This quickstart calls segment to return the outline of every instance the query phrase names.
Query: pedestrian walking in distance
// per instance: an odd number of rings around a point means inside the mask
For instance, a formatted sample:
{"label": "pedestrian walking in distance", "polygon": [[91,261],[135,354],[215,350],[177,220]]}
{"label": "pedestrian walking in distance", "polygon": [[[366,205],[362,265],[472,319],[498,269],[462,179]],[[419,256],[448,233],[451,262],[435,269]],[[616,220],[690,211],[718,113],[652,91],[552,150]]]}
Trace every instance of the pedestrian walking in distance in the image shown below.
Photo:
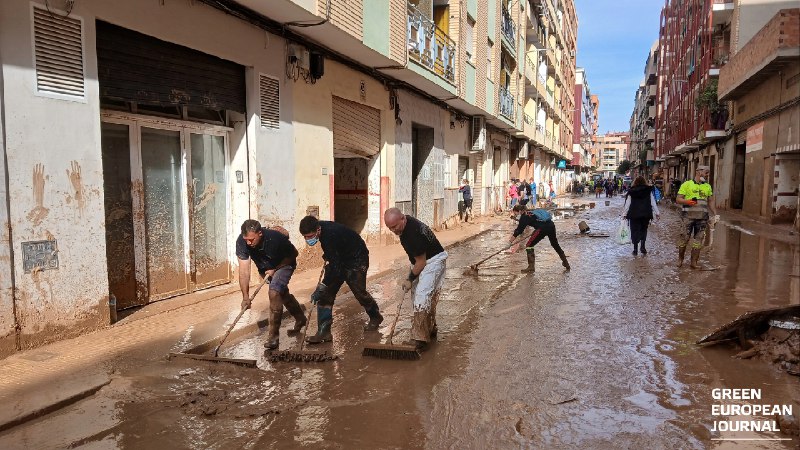
{"label": "pedestrian walking in distance", "polygon": [[316,334],[307,338],[307,343],[316,344],[332,340],[331,328],[333,317],[332,311],[335,297],[343,283],[347,283],[356,299],[364,309],[370,321],[364,326],[364,331],[376,331],[383,320],[378,305],[366,288],[367,273],[369,266],[369,252],[365,242],[355,231],[341,224],[330,221],[321,221],[313,216],[306,216],[300,221],[299,230],[309,247],[320,243],[323,253],[322,257],[328,264],[324,273],[324,277],[311,296],[311,301],[317,308],[317,317],[318,329]]}
{"label": "pedestrian walking in distance", "polygon": [[435,337],[438,331],[436,321],[436,307],[444,279],[448,255],[430,228],[416,218],[403,214],[398,208],[390,208],[384,212],[384,221],[386,225],[392,232],[400,237],[401,245],[407,254],[412,265],[407,277],[402,281],[402,290],[412,292],[414,310],[412,322],[411,339],[406,345],[414,345],[419,350],[425,350],[430,339]]}
{"label": "pedestrian walking in distance", "polygon": [[691,268],[700,269],[699,260],[700,252],[704,244],[710,217],[709,212],[717,219],[713,196],[713,190],[707,180],[710,173],[710,166],[700,165],[696,169],[694,178],[682,183],[678,191],[676,202],[683,206],[681,214],[682,223],[678,243],[679,261],[677,266],[682,267],[687,247],[691,243]]}
{"label": "pedestrian walking in distance", "polygon": [[648,227],[651,219],[660,217],[652,186],[647,185],[644,177],[640,176],[634,180],[632,187],[627,192],[622,216],[629,221],[631,232],[631,238],[633,245],[633,250],[632,254],[636,256],[640,250],[643,255],[647,253],[646,244]]}
{"label": "pedestrian walking in distance", "polygon": [[[559,256],[566,271],[571,270],[565,254],[558,242],[556,235],[556,228],[551,215],[546,209],[535,209],[528,211],[519,205],[513,209],[515,216],[519,223],[508,242],[513,243],[524,231],[529,226],[535,230],[525,245],[528,266],[520,271],[523,273],[528,273],[535,272],[535,261],[534,246],[546,237],[549,238],[550,244]],[[519,243],[512,247],[512,253],[518,249]]]}
{"label": "pedestrian walking in distance", "polygon": [[289,239],[287,233],[263,227],[257,220],[247,219],[241,226],[241,233],[236,242],[236,254],[238,259],[239,283],[242,296],[242,309],[250,309],[249,289],[252,260],[255,264],[260,276],[268,278],[269,284],[269,320],[268,339],[264,346],[270,350],[277,349],[279,345],[279,334],[284,305],[295,320],[294,327],[289,330],[290,335],[299,332],[306,323],[306,318],[295,296],[290,294],[288,285],[295,269],[298,252]]}
{"label": "pedestrian walking in distance", "polygon": [[464,178],[462,181],[463,184],[459,187],[459,190],[462,194],[464,205],[464,220],[468,222],[470,217],[472,216],[472,209],[473,198],[470,185],[468,179]]}

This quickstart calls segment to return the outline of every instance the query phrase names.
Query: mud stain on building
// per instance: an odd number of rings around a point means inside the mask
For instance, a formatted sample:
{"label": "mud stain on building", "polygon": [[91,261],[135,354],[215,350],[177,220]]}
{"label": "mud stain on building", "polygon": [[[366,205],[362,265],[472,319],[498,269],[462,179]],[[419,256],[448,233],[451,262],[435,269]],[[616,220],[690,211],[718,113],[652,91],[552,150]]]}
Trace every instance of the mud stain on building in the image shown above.
{"label": "mud stain on building", "polygon": [[34,202],[36,206],[28,213],[27,218],[34,226],[39,226],[49,213],[49,209],[44,207],[44,190],[45,186],[44,165],[40,163],[38,163],[33,166],[32,181]]}
{"label": "mud stain on building", "polygon": [[81,167],[77,161],[71,161],[70,168],[66,170],[67,176],[74,190],[74,198],[80,215],[83,216],[85,208],[85,202],[84,187],[82,182]]}

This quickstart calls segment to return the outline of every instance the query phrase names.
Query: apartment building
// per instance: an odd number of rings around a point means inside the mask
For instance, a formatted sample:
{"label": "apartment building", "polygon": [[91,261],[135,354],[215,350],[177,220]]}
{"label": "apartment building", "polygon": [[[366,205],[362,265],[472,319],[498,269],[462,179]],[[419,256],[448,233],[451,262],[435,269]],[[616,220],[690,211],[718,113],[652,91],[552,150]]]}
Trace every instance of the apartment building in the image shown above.
{"label": "apartment building", "polygon": [[629,148],[629,132],[610,132],[605,134],[597,136],[596,143],[598,163],[596,172],[601,174],[606,178],[614,178],[617,174],[617,170],[621,162],[625,160],[629,160],[628,152]]}
{"label": "apartment building", "polygon": [[635,94],[634,107],[630,121],[630,147],[629,152],[631,160],[633,174],[648,176],[655,163],[654,143],[655,139],[655,121],[657,113],[656,96],[657,88],[658,40],[651,47],[645,65],[643,78]]}
{"label": "apartment building", "polygon": [[573,117],[574,128],[573,141],[573,155],[571,166],[575,173],[583,176],[578,177],[585,181],[587,178],[587,174],[593,165],[592,158],[592,147],[598,125],[596,121],[598,116],[597,105],[592,99],[597,97],[592,94],[586,75],[585,69],[579,67],[576,71],[575,95],[576,105]]}
{"label": "apartment building", "polygon": [[657,162],[666,168],[667,176],[683,180],[692,176],[695,167],[700,164],[711,166],[711,180],[718,208],[738,209],[751,217],[770,223],[797,221],[798,177],[798,135],[790,131],[798,117],[797,104],[800,88],[796,82],[798,70],[797,2],[782,0],[700,0],[690,1],[668,0],[662,10],[660,27],[656,127],[655,154]]}

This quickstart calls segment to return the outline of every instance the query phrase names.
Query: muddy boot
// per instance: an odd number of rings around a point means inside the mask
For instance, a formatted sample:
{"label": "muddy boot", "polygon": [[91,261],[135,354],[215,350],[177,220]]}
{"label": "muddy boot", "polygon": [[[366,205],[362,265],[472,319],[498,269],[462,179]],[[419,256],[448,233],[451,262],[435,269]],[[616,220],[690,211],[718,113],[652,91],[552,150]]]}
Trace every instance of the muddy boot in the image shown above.
{"label": "muddy boot", "polygon": [[268,335],[268,340],[264,345],[267,350],[276,350],[279,346],[279,335],[280,327],[282,319],[282,310],[271,310],[270,313]]}
{"label": "muddy boot", "polygon": [[700,253],[701,249],[699,248],[692,248],[691,250],[690,261],[690,267],[693,269],[702,269],[702,266],[700,266],[699,261]]}
{"label": "muddy boot", "polygon": [[427,350],[428,348],[428,343],[425,341],[417,340],[413,339],[409,339],[405,341],[404,340],[403,345],[413,346],[415,347],[417,351],[422,352]]}
{"label": "muddy boot", "polygon": [[678,267],[682,267],[686,252],[686,246],[681,246],[683,247],[678,247],[678,256],[679,260],[678,263]]}
{"label": "muddy boot", "polygon": [[307,320],[299,303],[293,294],[289,294],[285,303],[285,307],[293,317],[295,321],[293,328],[287,330],[287,334],[291,335],[299,333],[302,329],[307,324]]}
{"label": "muddy boot", "polygon": [[566,254],[562,253],[558,255],[561,257],[562,264],[566,272],[568,272],[572,269],[571,268],[567,260]]}
{"label": "muddy boot", "polygon": [[634,256],[638,255],[638,244],[636,243],[633,244],[633,248],[632,255]]}
{"label": "muddy boot", "polygon": [[640,250],[643,255],[645,255],[648,253],[646,248],[645,245],[645,241],[643,240],[641,241]]}
{"label": "muddy boot", "polygon": [[376,303],[368,309],[366,311],[370,319],[363,329],[368,332],[373,331],[377,331],[380,325],[384,319],[382,315],[380,314],[378,305]]}
{"label": "muddy boot", "polygon": [[528,266],[520,271],[522,272],[520,273],[531,273],[535,272],[535,254],[531,251],[527,251],[527,256]]}
{"label": "muddy boot", "polygon": [[317,314],[318,330],[316,334],[306,338],[306,342],[310,344],[317,344],[332,341],[331,327],[332,323],[332,308],[317,306]]}

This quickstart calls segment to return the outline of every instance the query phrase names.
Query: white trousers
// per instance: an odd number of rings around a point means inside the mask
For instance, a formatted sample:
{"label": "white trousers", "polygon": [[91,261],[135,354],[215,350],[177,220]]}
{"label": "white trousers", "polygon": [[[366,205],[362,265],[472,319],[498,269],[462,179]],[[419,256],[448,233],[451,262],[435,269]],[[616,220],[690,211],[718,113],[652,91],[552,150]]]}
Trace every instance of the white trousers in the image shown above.
{"label": "white trousers", "polygon": [[436,293],[440,290],[443,284],[446,268],[446,260],[448,256],[447,252],[443,251],[427,260],[426,265],[415,281],[412,287],[412,291],[414,311],[431,311],[432,299]]}

